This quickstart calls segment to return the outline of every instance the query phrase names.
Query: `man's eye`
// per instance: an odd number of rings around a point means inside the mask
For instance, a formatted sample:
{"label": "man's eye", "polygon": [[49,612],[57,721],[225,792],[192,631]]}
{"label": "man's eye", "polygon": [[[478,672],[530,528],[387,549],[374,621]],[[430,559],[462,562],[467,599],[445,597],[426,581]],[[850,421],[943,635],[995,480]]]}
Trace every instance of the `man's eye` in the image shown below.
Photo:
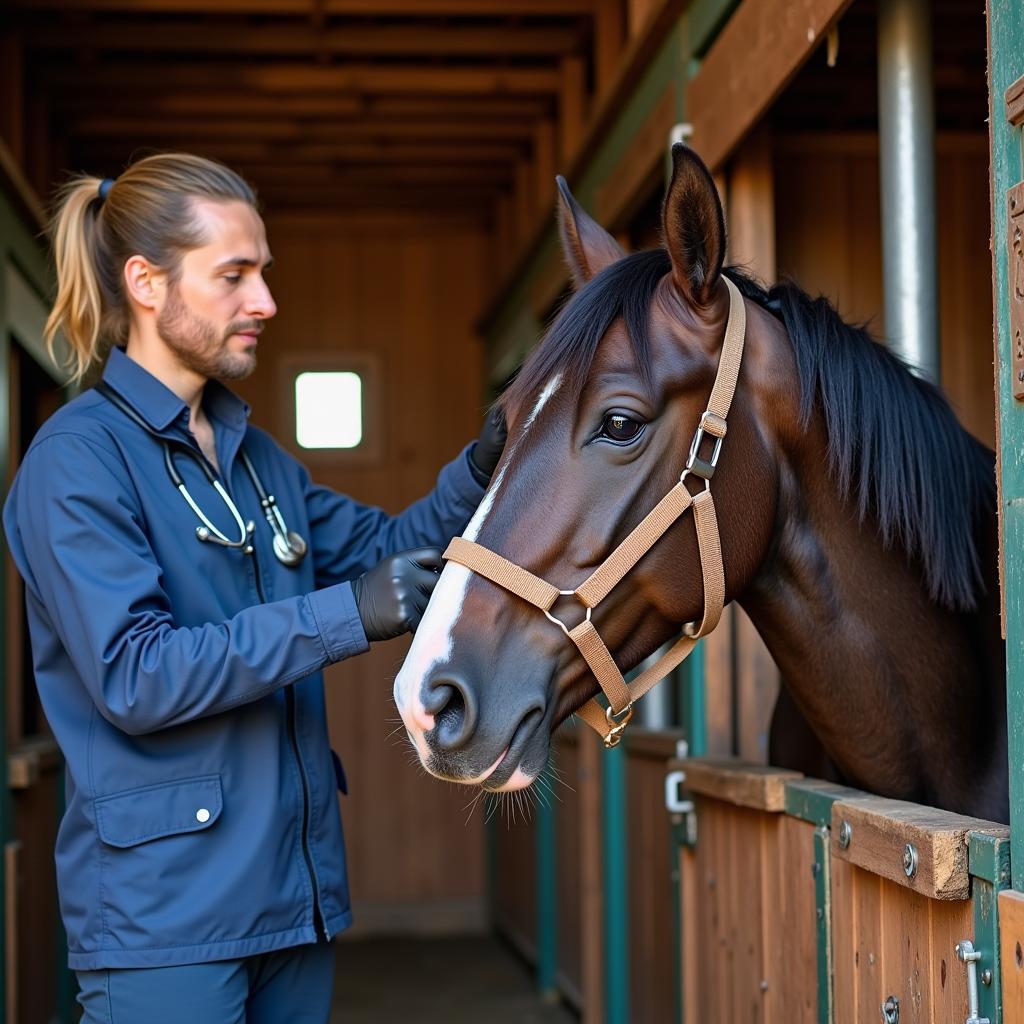
{"label": "man's eye", "polygon": [[603,420],[601,435],[617,443],[626,443],[636,439],[642,431],[644,426],[644,422],[622,414],[610,414]]}

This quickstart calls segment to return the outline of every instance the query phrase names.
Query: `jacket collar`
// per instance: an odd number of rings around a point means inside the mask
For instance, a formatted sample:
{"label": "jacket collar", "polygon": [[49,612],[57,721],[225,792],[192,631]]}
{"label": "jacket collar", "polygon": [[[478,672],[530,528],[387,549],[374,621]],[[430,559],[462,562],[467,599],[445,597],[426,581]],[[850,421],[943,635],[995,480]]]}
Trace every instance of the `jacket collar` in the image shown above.
{"label": "jacket collar", "polygon": [[[148,371],[128,356],[122,348],[113,346],[102,379],[119,393],[156,432],[163,432],[180,418],[182,426],[187,428],[187,406],[179,397]],[[244,431],[250,408],[245,402],[217,380],[209,380],[205,386],[203,402],[208,415],[216,418],[226,425]]]}

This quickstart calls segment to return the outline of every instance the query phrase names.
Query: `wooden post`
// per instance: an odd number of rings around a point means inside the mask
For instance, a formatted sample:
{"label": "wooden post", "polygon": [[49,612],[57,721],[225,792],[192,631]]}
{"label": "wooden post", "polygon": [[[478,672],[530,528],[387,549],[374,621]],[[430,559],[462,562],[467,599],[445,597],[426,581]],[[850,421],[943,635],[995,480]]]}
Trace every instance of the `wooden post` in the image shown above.
{"label": "wooden post", "polygon": [[580,726],[578,740],[579,774],[579,821],[581,964],[582,1014],[583,1024],[605,1024],[602,892],[601,828],[601,748],[599,739]]}
{"label": "wooden post", "polygon": [[991,144],[993,291],[995,307],[995,362],[999,464],[997,468],[999,487],[1001,573],[1004,635],[1011,641],[1007,644],[1007,692],[1010,780],[1011,866],[1013,889],[1024,890],[1024,736],[1024,652],[1019,641],[1024,632],[1024,465],[1019,457],[1024,445],[1024,402],[1013,395],[1021,371],[1014,373],[1014,354],[1022,343],[1010,328],[1024,312],[1011,284],[1024,269],[1024,257],[1019,236],[1010,237],[1010,203],[1024,201],[1024,189],[1013,193],[1024,177],[1021,130],[1024,116],[1024,14],[1018,0],[988,0],[989,127]]}
{"label": "wooden post", "polygon": [[554,121],[546,119],[538,123],[534,132],[534,145],[533,149],[536,189],[536,206],[540,210],[552,205],[554,198],[554,179],[556,171],[556,131]]}
{"label": "wooden post", "polygon": [[[762,124],[752,133],[734,159],[730,168],[728,191],[728,214],[729,262],[740,265],[766,283],[774,282],[776,274],[773,165],[771,137],[767,126]],[[734,697],[736,708],[736,753],[744,759],[758,763],[766,763],[768,730],[779,687],[779,673],[770,654],[746,613],[738,605],[735,609]]]}

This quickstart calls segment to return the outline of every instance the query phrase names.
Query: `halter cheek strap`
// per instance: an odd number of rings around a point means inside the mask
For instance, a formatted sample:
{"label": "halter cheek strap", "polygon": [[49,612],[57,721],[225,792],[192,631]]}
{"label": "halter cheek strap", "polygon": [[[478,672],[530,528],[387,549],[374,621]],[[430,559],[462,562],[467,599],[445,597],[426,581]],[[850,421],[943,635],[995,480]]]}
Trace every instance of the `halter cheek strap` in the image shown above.
{"label": "halter cheek strap", "polygon": [[[576,713],[602,736],[607,747],[617,746],[633,712],[633,704],[691,653],[699,637],[711,632],[718,623],[724,606],[725,584],[718,524],[710,487],[727,430],[727,417],[737,384],[745,336],[745,307],[737,287],[723,276],[729,293],[730,309],[718,370],[709,401],[692,440],[688,460],[678,482],[603,562],[578,588],[563,591],[487,548],[464,538],[453,538],[443,558],[462,564],[540,610],[576,644],[608,700],[607,708],[593,698]],[[654,664],[627,683],[592,622],[592,611],[686,511],[692,508],[703,577],[704,609],[701,621],[685,624],[682,637]],[[550,611],[560,596],[575,597],[586,609],[585,619],[571,630]],[[704,490],[692,496],[684,481],[690,475],[704,479]],[[707,434],[712,438],[712,452],[705,458],[700,454]]]}

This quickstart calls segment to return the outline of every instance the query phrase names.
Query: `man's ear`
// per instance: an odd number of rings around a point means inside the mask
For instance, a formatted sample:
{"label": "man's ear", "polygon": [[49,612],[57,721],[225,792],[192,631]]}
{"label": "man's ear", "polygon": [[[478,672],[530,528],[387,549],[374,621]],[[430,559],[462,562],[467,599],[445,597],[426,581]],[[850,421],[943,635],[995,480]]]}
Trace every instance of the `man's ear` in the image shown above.
{"label": "man's ear", "polygon": [[576,289],[580,287],[608,266],[624,257],[626,253],[614,238],[591,218],[573,197],[564,178],[560,175],[556,179],[558,195],[559,228],[564,255],[571,272]]}
{"label": "man's ear", "polygon": [[160,304],[166,288],[166,272],[154,267],[144,256],[134,254],[125,263],[123,270],[123,280],[126,294],[130,301],[146,309],[156,309]]}
{"label": "man's ear", "polygon": [[690,306],[705,307],[710,304],[721,272],[726,244],[724,214],[719,194],[709,171],[693,150],[681,143],[672,146],[673,174],[663,205],[662,213],[664,242],[671,259],[675,285]]}

